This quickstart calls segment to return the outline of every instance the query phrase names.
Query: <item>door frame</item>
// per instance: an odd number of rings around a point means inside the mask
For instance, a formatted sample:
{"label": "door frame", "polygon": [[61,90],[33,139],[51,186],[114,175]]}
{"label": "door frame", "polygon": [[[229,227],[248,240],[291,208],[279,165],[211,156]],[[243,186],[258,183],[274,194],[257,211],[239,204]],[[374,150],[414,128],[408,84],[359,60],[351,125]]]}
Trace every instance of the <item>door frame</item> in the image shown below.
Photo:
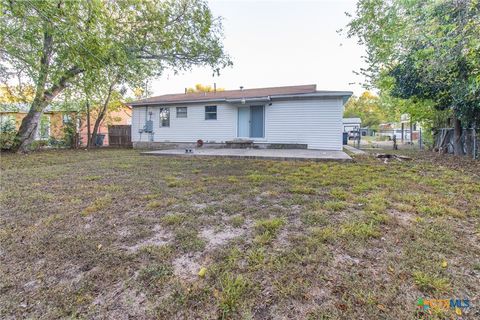
{"label": "door frame", "polygon": [[[237,109],[237,127],[236,134],[237,138],[242,138],[254,140],[265,140],[266,138],[266,109],[264,104],[252,104],[254,105],[238,106]],[[261,137],[250,137],[251,133],[251,124],[252,118],[251,107],[262,107],[263,113],[263,136]],[[248,108],[249,112],[249,135],[248,137],[242,136],[239,135],[240,127],[240,121],[239,112],[240,108]]]}

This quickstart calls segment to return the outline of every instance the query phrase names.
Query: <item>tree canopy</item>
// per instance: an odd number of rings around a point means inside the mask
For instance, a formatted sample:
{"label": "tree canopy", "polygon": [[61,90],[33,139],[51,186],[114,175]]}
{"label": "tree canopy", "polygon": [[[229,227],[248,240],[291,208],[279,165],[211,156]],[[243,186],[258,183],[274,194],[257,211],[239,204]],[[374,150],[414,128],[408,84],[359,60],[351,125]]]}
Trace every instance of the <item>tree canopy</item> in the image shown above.
{"label": "tree canopy", "polygon": [[225,91],[225,89],[223,88],[214,88],[213,86],[209,85],[204,85],[200,83],[198,83],[193,87],[187,88],[187,92],[191,93],[200,92],[200,93],[207,92],[213,92],[214,90],[219,91]]}
{"label": "tree canopy", "polygon": [[102,0],[92,1],[83,0],[75,1],[18,1],[0,0],[2,12],[0,23],[0,66],[3,82],[7,82],[15,76],[35,86],[35,93],[30,112],[22,122],[18,135],[19,149],[25,149],[32,140],[41,114],[48,104],[81,77],[85,75],[86,81],[100,81],[105,73],[116,75],[117,84],[129,84],[136,83],[148,77],[160,76],[166,68],[177,72],[188,69],[195,65],[210,66],[214,73],[231,64],[229,57],[223,52],[221,19],[213,16],[206,2],[202,0],[158,1],[125,0],[111,1]]}
{"label": "tree canopy", "polygon": [[[348,34],[352,36],[356,35],[367,48],[366,61],[369,67],[362,70],[371,85],[382,89],[383,93],[402,99],[413,99],[413,101],[430,101],[438,109],[450,108],[455,116],[463,121],[465,125],[480,124],[480,5],[478,0],[434,1],[414,0],[410,1],[396,0],[389,1],[381,0],[358,0],[356,15],[348,25]],[[416,107],[423,107],[422,103]]]}
{"label": "tree canopy", "polygon": [[348,101],[345,106],[344,117],[348,118],[357,117],[361,118],[362,122],[362,127],[368,127],[372,129],[378,129],[378,126],[383,122],[387,121],[388,117],[385,111],[381,106],[381,102],[379,97],[375,95],[368,91],[366,91],[359,97],[352,96]]}

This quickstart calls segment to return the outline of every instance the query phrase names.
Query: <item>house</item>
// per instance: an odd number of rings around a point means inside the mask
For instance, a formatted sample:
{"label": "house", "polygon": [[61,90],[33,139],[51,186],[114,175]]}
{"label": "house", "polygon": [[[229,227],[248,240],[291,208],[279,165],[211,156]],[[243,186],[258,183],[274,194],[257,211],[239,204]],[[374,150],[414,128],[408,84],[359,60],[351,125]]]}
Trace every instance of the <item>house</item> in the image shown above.
{"label": "house", "polygon": [[[47,141],[51,139],[59,140],[64,137],[64,130],[65,124],[75,116],[76,112],[58,111],[47,108],[47,109],[43,114],[40,119],[35,138],[37,140],[42,140]],[[18,130],[24,117],[26,116],[30,108],[30,105],[25,103],[4,103],[0,105],[0,125],[3,129],[5,125],[9,124],[17,130]]]}
{"label": "house", "polygon": [[157,147],[166,143],[178,144],[195,142],[201,139],[205,144],[221,145],[233,140],[250,140],[259,147],[289,147],[330,150],[342,150],[342,116],[344,103],[353,93],[346,91],[316,91],[316,85],[293,86],[264,88],[231,90],[205,93],[168,94],[135,101],[128,104],[133,107],[132,126],[132,140],[134,147]]}
{"label": "house", "polygon": [[342,119],[343,125],[343,132],[348,132],[356,130],[359,130],[361,127],[361,119],[359,118],[344,118]]}
{"label": "house", "polygon": [[[37,127],[36,140],[50,141],[53,140],[60,140],[64,138],[64,129],[66,124],[73,119],[77,118],[77,128],[79,136],[79,146],[87,146],[88,133],[86,117],[84,114],[80,115],[75,111],[59,111],[57,105],[53,105],[48,107],[43,114]],[[0,127],[9,122],[17,131],[21,124],[22,120],[27,114],[30,108],[30,104],[26,103],[0,103]],[[98,133],[106,136],[102,145],[108,146],[108,125],[131,125],[131,107],[124,105],[114,110],[108,111],[104,119],[100,124]],[[92,132],[94,126],[95,118],[96,117],[92,116],[90,127]]]}
{"label": "house", "polygon": [[417,122],[411,120],[409,114],[401,114],[399,122],[393,122],[383,123],[379,125],[379,135],[385,137],[389,140],[392,140],[394,135],[397,140],[403,141],[401,142],[407,141],[412,142],[419,139],[421,134],[421,124]]}

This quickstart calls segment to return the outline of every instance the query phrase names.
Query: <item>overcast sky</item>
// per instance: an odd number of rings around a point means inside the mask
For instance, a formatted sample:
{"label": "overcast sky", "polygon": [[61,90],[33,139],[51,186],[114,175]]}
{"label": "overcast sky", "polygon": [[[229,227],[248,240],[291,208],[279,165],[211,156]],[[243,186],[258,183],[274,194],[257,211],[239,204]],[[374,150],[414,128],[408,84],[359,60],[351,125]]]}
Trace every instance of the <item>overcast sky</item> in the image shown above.
{"label": "overcast sky", "polygon": [[247,88],[307,84],[317,84],[317,90],[351,90],[357,95],[363,91],[361,85],[363,78],[353,73],[363,66],[362,57],[364,49],[356,43],[356,39],[348,39],[335,31],[345,27],[348,20],[344,12],[354,13],[356,0],[277,1],[262,1],[232,0],[216,1],[210,0],[210,6],[215,16],[222,16],[225,36],[224,45],[234,64],[233,67],[222,70],[220,76],[213,77],[210,68],[195,68],[191,71],[178,75],[168,72],[150,85],[154,95],[183,92],[185,87],[193,87],[196,83],[209,84],[217,83],[217,87],[228,89],[236,89],[240,86]]}

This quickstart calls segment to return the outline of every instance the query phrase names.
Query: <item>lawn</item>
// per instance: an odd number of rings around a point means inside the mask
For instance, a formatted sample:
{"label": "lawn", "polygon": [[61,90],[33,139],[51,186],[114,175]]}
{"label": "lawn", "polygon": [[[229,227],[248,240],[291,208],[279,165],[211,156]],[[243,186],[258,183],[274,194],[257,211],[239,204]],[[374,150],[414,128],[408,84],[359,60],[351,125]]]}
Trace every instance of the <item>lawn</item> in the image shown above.
{"label": "lawn", "polygon": [[[437,157],[415,154],[412,161],[386,163],[372,157],[357,158],[354,163],[167,158],[141,156],[136,150],[45,151],[28,155],[1,155],[0,274],[0,319],[35,318],[41,319],[70,318],[151,319],[197,318],[286,319],[411,319],[418,316],[417,300],[421,298],[470,299],[468,315],[473,318],[480,315],[480,187],[479,166],[450,157],[440,162]],[[437,319],[448,318],[452,310],[435,310]]]}

